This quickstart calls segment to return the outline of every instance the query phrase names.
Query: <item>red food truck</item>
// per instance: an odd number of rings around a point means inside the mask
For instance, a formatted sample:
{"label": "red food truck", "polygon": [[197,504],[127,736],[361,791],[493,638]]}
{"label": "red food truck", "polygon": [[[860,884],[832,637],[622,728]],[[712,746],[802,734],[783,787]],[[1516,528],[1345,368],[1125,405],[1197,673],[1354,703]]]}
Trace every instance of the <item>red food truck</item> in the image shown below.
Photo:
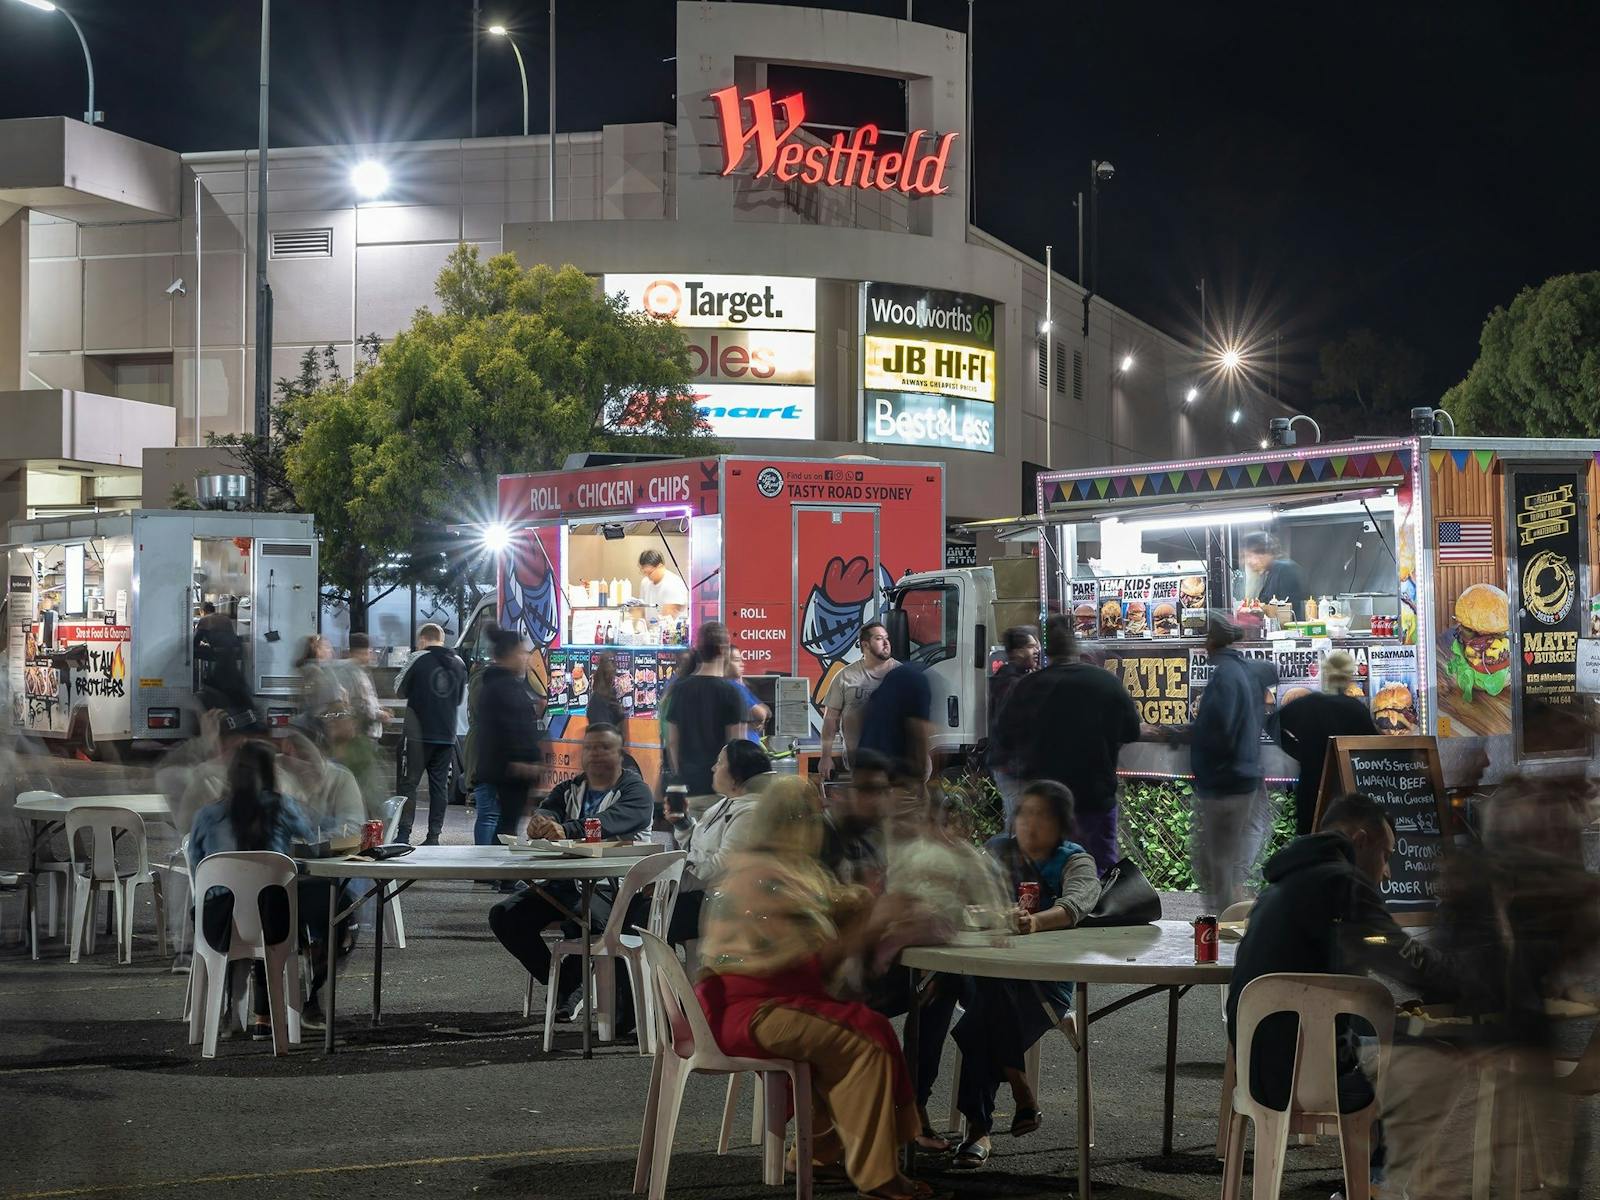
{"label": "red food truck", "polygon": [[[545,693],[555,780],[576,773],[591,683],[603,654],[613,656],[620,702],[628,718],[627,745],[649,781],[657,779],[661,749],[658,704],[683,653],[704,621],[725,622],[749,678],[795,676],[809,683],[812,737],[820,730],[823,699],[835,674],[857,657],[859,628],[884,608],[888,589],[901,575],[942,567],[945,522],[943,465],[852,458],[819,460],[716,456],[707,458],[640,462],[502,477],[499,484],[500,557],[498,575],[498,620],[522,632],[535,648],[529,678]],[[474,630],[462,640],[473,658]]]}

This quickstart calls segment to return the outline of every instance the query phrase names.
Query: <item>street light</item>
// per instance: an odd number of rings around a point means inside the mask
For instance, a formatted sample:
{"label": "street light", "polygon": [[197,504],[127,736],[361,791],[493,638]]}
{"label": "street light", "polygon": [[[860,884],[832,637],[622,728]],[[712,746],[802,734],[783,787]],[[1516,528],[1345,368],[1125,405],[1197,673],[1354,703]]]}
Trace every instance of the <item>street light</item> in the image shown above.
{"label": "street light", "polygon": [[88,94],[86,111],[83,118],[86,124],[94,125],[104,120],[104,114],[96,110],[94,98],[94,73],[92,60],[85,36],[79,24],[69,12],[48,0],[18,0],[18,2],[43,12],[57,12],[67,20],[75,32],[82,48],[86,64]]}
{"label": "street light", "polygon": [[503,24],[490,25],[487,31],[491,35],[504,38],[511,46],[518,66],[522,91],[522,133],[525,138],[529,135],[529,98],[527,77],[524,62],[517,44]]}
{"label": "street light", "polygon": [[361,162],[352,168],[350,175],[351,184],[363,199],[375,199],[387,192],[390,182],[390,177],[387,168],[377,161],[368,159]]}
{"label": "street light", "polygon": [[1240,351],[1233,347],[1227,347],[1221,354],[1219,361],[1224,370],[1231,372],[1237,371],[1242,364],[1242,357]]}
{"label": "street light", "polygon": [[1125,373],[1131,370],[1134,365],[1134,357],[1130,354],[1125,354],[1120,363],[1120,370]]}
{"label": "street light", "polygon": [[1184,398],[1186,403],[1192,403],[1198,399],[1199,395],[1198,389],[1194,387],[1190,387],[1187,391]]}

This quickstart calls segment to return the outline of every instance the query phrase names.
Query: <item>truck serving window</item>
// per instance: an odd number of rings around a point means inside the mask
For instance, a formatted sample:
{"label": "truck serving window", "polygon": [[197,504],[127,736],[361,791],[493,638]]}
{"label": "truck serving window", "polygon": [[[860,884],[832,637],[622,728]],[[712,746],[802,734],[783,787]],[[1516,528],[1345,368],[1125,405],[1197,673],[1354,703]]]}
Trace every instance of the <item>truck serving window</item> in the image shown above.
{"label": "truck serving window", "polygon": [[907,589],[899,595],[898,606],[906,615],[910,648],[909,661],[928,666],[953,658],[957,655],[959,607],[956,587],[946,584]]}

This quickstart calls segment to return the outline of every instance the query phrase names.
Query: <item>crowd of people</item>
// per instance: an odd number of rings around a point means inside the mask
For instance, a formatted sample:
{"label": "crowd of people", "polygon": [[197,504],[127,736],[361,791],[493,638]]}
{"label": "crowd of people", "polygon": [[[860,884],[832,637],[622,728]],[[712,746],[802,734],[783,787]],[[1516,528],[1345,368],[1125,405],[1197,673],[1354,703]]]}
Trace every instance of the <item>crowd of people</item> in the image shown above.
{"label": "crowd of people", "polygon": [[[1494,1033],[1397,1045],[1373,1170],[1413,1182],[1454,1095],[1490,1043],[1538,1056],[1551,1041],[1540,999],[1571,985],[1581,956],[1600,942],[1594,877],[1570,869],[1570,838],[1586,819],[1580,785],[1515,784],[1501,791],[1487,848],[1446,860],[1439,937],[1421,941],[1395,926],[1380,893],[1397,835],[1381,805],[1358,793],[1330,799],[1313,829],[1327,739],[1374,732],[1366,707],[1344,696],[1356,664],[1337,652],[1322,663],[1323,692],[1293,701],[1268,720],[1264,668],[1233,650],[1239,630],[1215,620],[1206,635],[1212,676],[1192,725],[1179,732],[1151,728],[1116,675],[1079,658],[1070,617],[1005,632],[1005,661],[990,679],[987,762],[1002,799],[1001,830],[980,848],[932,778],[930,687],[921,666],[895,661],[883,625],[862,628],[859,657],[826,687],[819,781],[777,771],[760,738],[767,711],[742,683],[726,627],[706,621],[661,702],[663,773],[648,780],[628,751],[628,715],[605,663],[595,674],[578,773],[549,787],[540,698],[529,685],[526,643],[513,631],[490,632],[491,664],[472,676],[430,625],[396,685],[405,705],[404,793],[428,777],[427,845],[438,842],[457,769],[475,798],[474,842],[493,845],[497,834],[576,839],[597,819],[604,839],[659,840],[688,854],[667,940],[683,953],[724,1052],[803,1060],[813,1067],[815,1168],[846,1177],[866,1196],[910,1198],[927,1190],[901,1173],[901,1151],[910,1140],[961,1170],[979,1170],[996,1150],[995,1134],[1030,1135],[1046,1118],[1024,1068],[1029,1049],[1070,1011],[1072,985],[937,976],[922,982],[916,1044],[903,1051],[890,1023],[913,1004],[911,975],[895,965],[899,950],[978,930],[1024,937],[1072,928],[1095,913],[1107,873],[1121,861],[1119,757],[1141,737],[1188,740],[1195,786],[1192,867],[1212,912],[1242,898],[1271,824],[1261,755],[1265,730],[1301,765],[1294,838],[1268,861],[1228,992],[1229,1036],[1241,994],[1253,979],[1276,972],[1379,973],[1430,1000],[1507,1018]],[[208,714],[204,736],[165,767],[194,861],[224,848],[282,849],[372,815],[385,789],[372,779],[382,716],[358,634],[341,660],[318,638],[308,639],[300,663],[304,704],[292,732],[269,742],[221,702]],[[495,938],[540,985],[550,973],[549,929],[576,934],[574,885],[508,886],[486,915]],[[1273,1105],[1292,1087],[1295,1031],[1279,1019],[1261,1026],[1249,1085]],[[319,987],[347,945],[323,947],[329,893],[322,884],[301,891],[299,911]],[[958,1137],[945,1137],[926,1112],[948,1038],[960,1049]],[[1375,1096],[1357,1029],[1342,1049],[1341,1103],[1354,1112]],[[579,959],[567,959],[557,983],[558,1017],[572,1020],[584,1000]],[[591,929],[600,931],[618,898],[614,885],[600,885],[591,900]],[[617,1031],[625,1036],[635,1021],[626,973],[617,974]],[[205,937],[226,936],[225,897],[205,901]],[[1001,1090],[1010,1092],[1010,1125],[996,1129]],[[645,921],[649,898],[639,896],[628,922]],[[410,799],[397,836],[410,837]]]}

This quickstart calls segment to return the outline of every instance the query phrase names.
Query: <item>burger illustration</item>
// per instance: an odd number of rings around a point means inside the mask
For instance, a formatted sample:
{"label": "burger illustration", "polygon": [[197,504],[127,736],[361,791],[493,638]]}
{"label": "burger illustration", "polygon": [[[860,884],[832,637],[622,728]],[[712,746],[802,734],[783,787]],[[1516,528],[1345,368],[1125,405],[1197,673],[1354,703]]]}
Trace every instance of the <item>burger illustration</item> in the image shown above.
{"label": "burger illustration", "polygon": [[1147,633],[1147,605],[1141,601],[1131,601],[1126,605],[1125,616],[1124,634],[1128,637],[1144,637]]}
{"label": "burger illustration", "polygon": [[1122,607],[1118,601],[1112,600],[1100,605],[1100,623],[1103,636],[1114,636],[1122,627]]}
{"label": "burger illustration", "polygon": [[1373,702],[1374,722],[1380,733],[1390,735],[1407,735],[1416,732],[1417,718],[1411,689],[1405,683],[1395,682],[1380,688]]}
{"label": "burger illustration", "polygon": [[1178,636],[1180,630],[1176,606],[1170,602],[1162,602],[1155,605],[1151,618],[1154,636],[1161,638]]}
{"label": "burger illustration", "polygon": [[1183,609],[1203,609],[1205,602],[1206,582],[1204,576],[1190,576],[1183,578],[1180,584],[1180,596]]}
{"label": "burger illustration", "polygon": [[1455,601],[1454,612],[1456,623],[1447,670],[1467,701],[1471,701],[1475,689],[1492,696],[1500,694],[1508,685],[1510,676],[1509,599],[1504,590],[1487,584],[1474,584],[1463,590]]}
{"label": "burger illustration", "polygon": [[1098,612],[1095,604],[1091,601],[1082,601],[1074,605],[1073,612],[1074,630],[1079,636],[1092,637],[1097,636],[1098,630]]}

